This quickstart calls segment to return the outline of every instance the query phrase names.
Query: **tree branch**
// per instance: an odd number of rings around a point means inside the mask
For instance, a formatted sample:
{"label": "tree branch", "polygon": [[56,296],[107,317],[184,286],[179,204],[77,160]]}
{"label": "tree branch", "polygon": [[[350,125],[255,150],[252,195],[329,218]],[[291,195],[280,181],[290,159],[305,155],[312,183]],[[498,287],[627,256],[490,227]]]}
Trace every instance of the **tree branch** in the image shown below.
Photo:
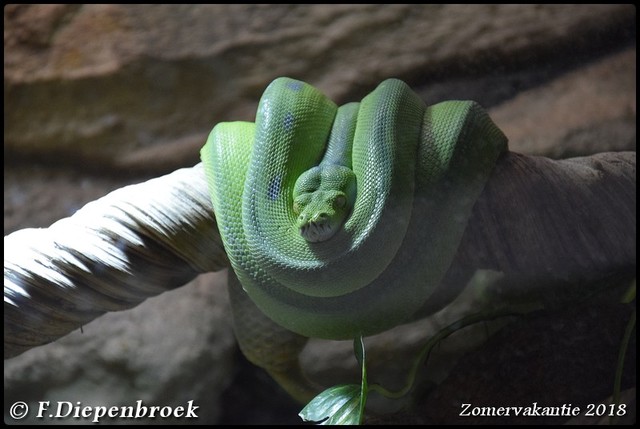
{"label": "tree branch", "polygon": [[[71,216],[42,229],[25,229],[5,236],[4,325],[5,360],[31,348],[56,340],[106,312],[131,308],[147,298],[185,284],[200,273],[221,270],[229,265],[217,228],[202,165],[198,165],[147,182],[119,189],[87,205]],[[589,157],[558,161],[509,153],[502,157],[476,206],[455,259],[440,289],[452,296],[474,270],[484,268],[503,271],[508,278],[525,279],[520,285],[542,280],[547,283],[596,281],[613,272],[635,272],[636,218],[635,152],[599,154]],[[426,307],[441,307],[444,301],[437,295]]]}

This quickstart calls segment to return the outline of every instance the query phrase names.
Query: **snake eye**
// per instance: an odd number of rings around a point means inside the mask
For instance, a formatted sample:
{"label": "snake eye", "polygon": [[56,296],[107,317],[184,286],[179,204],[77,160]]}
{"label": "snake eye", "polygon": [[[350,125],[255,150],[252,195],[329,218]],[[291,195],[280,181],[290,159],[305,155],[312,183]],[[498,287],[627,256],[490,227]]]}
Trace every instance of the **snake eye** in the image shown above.
{"label": "snake eye", "polygon": [[300,214],[301,210],[301,208],[298,202],[296,201],[294,201],[293,206],[293,211],[295,215],[296,215]]}
{"label": "snake eye", "polygon": [[334,203],[334,207],[337,208],[344,208],[346,205],[346,197],[343,195],[339,195],[335,198]]}

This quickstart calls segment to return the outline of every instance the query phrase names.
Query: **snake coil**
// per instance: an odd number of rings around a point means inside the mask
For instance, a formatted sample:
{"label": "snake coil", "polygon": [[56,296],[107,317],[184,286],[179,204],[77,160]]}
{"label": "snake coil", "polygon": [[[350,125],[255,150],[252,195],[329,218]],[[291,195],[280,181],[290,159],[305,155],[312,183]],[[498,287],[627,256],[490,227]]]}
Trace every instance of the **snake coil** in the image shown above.
{"label": "snake coil", "polygon": [[255,123],[239,122],[217,124],[201,152],[221,235],[233,269],[245,292],[263,313],[280,325],[303,336],[333,339],[351,339],[358,335],[372,335],[404,322],[428,300],[451,264],[475,202],[483,188],[500,153],[507,149],[507,139],[478,104],[470,101],[449,101],[427,107],[405,83],[393,78],[383,82],[359,103],[350,103],[339,108],[311,85],[288,78],[278,78],[269,85],[260,101]]}

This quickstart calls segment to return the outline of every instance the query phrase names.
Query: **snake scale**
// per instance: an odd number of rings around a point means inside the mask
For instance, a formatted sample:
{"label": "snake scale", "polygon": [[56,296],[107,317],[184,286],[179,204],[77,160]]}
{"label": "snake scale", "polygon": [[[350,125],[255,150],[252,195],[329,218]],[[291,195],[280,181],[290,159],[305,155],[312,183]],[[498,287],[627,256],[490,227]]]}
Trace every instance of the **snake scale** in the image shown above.
{"label": "snake scale", "polygon": [[[285,77],[274,80],[266,89],[258,106],[255,123],[241,122],[216,124],[201,152],[217,222],[231,265],[229,285],[236,335],[244,354],[284,384],[297,376],[297,355],[308,337],[346,339],[375,334],[405,322],[423,306],[446,273],[454,257],[474,205],[490,175],[499,155],[507,149],[507,139],[480,105],[472,101],[447,101],[428,107],[403,81],[388,78],[360,102],[337,106],[312,85]],[[295,386],[288,391],[304,395],[303,388]]]}

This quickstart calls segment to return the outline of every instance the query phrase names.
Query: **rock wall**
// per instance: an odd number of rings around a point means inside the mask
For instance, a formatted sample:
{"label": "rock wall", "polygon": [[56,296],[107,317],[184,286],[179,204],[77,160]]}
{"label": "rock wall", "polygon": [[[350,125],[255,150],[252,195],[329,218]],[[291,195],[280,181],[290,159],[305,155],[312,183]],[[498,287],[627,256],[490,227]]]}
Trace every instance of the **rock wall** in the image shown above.
{"label": "rock wall", "polygon": [[97,170],[166,171],[197,160],[197,150],[213,124],[225,120],[253,120],[256,102],[268,82],[284,74],[311,82],[339,102],[361,97],[384,78],[396,76],[414,85],[436,85],[453,77],[475,78],[521,68],[544,74],[547,65],[562,56],[578,58],[622,44],[633,26],[632,7],[611,5],[567,6],[543,5],[534,6],[304,5],[290,6],[250,5],[168,5],[148,6],[84,5],[45,5],[41,6],[12,6],[5,10],[5,151],[20,157],[56,157],[58,162]]}

